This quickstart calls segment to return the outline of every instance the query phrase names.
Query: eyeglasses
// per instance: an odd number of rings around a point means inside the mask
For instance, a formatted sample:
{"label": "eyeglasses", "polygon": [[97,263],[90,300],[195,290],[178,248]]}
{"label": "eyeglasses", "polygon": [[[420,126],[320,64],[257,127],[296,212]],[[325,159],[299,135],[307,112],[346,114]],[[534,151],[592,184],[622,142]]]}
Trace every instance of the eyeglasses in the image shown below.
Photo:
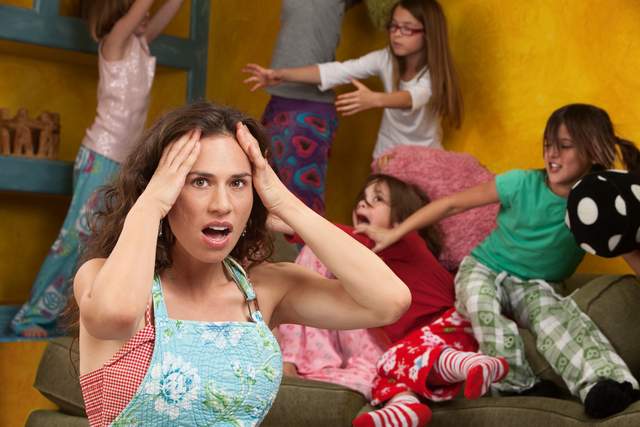
{"label": "eyeglasses", "polygon": [[406,36],[412,36],[416,34],[424,33],[424,28],[412,28],[401,26],[397,24],[392,22],[392,23],[387,24],[386,28],[389,33],[396,33],[394,32],[399,31],[401,35]]}

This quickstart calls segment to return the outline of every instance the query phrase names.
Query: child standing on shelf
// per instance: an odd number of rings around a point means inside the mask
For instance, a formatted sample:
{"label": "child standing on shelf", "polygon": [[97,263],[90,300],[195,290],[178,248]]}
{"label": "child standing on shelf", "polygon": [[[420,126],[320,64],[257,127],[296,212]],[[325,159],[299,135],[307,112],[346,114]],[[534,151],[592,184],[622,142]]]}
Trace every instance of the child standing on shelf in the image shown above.
{"label": "child standing on shelf", "polygon": [[155,72],[156,59],[150,53],[148,45],[161,33],[181,6],[183,0],[167,0],[151,18],[149,12],[154,0],[116,0],[110,1],[91,1],[88,5],[88,22],[92,36],[99,42],[98,55],[99,74],[97,115],[91,127],[87,130],[74,163],[73,197],[61,230],[37,276],[28,302],[24,304],[11,322],[11,326],[16,334],[28,337],[43,337],[56,333],[56,322],[68,299],[68,291],[76,266],[80,243],[88,232],[87,217],[99,202],[95,197],[91,197],[95,190],[109,181],[118,170],[135,141],[141,136],[147,116],[150,92]]}
{"label": "child standing on shelf", "polygon": [[[244,82],[253,85],[251,90],[278,85],[287,82],[295,82],[319,85],[320,90],[326,90],[339,85],[351,83],[356,87],[355,91],[338,96],[336,103],[337,111],[347,116],[372,108],[385,108],[373,156],[377,158],[395,145],[415,145],[442,148],[441,118],[446,118],[456,127],[460,126],[462,119],[462,99],[449,49],[445,14],[436,0],[401,0],[393,7],[388,25],[389,47],[372,52],[360,58],[342,62],[332,62],[292,68],[267,69],[255,64],[248,64],[243,70],[251,75]],[[380,76],[386,92],[373,92],[357,80],[374,75]]]}

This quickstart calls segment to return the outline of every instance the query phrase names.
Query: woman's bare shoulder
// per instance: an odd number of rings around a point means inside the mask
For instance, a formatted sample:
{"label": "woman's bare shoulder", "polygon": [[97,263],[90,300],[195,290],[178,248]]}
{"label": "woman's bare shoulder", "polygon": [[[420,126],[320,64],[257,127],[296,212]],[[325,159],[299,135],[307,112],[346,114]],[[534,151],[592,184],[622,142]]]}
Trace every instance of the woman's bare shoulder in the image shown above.
{"label": "woman's bare shoulder", "polygon": [[252,282],[253,282],[262,286],[268,286],[284,281],[295,271],[296,271],[298,266],[289,262],[270,262],[266,261],[253,266],[248,269],[248,274]]}

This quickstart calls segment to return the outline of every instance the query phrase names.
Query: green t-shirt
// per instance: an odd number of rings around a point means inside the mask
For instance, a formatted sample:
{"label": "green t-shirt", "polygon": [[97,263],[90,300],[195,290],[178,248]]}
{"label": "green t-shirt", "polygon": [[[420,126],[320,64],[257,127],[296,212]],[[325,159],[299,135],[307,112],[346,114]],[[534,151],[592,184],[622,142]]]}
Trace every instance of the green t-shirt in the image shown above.
{"label": "green t-shirt", "polygon": [[522,279],[543,279],[549,281],[559,281],[571,276],[584,256],[584,251],[578,247],[573,236],[564,221],[566,206],[566,199],[553,193],[546,184],[544,170],[514,170],[497,176],[495,182],[501,206],[497,219],[497,228],[478,246],[471,253],[478,261],[497,272],[505,271]]}

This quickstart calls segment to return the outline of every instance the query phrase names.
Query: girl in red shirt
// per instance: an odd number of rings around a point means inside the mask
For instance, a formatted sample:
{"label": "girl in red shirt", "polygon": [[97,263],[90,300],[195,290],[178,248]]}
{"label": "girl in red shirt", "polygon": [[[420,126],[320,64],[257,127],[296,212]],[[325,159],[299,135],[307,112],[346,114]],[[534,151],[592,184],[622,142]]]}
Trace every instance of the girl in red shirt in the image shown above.
{"label": "girl in red shirt", "polygon": [[[373,405],[386,404],[383,408],[360,416],[353,421],[354,426],[406,425],[411,426],[425,426],[431,418],[431,411],[418,397],[436,401],[449,400],[457,394],[466,380],[465,397],[475,399],[486,393],[491,383],[501,380],[508,373],[508,366],[503,359],[480,355],[469,322],[458,314],[453,307],[454,303],[453,276],[435,259],[440,249],[437,230],[429,227],[407,235],[378,254],[411,291],[412,303],[408,310],[398,321],[379,330],[329,331],[294,325],[282,325],[278,332],[287,374],[341,384],[360,391],[372,400]],[[353,227],[337,225],[346,232],[369,248],[376,250],[375,242],[356,230],[365,225],[392,228],[428,202],[428,198],[419,188],[387,175],[373,175],[368,178],[352,213]],[[331,275],[305,246],[297,261],[327,275]],[[302,242],[295,235],[293,241]]]}

